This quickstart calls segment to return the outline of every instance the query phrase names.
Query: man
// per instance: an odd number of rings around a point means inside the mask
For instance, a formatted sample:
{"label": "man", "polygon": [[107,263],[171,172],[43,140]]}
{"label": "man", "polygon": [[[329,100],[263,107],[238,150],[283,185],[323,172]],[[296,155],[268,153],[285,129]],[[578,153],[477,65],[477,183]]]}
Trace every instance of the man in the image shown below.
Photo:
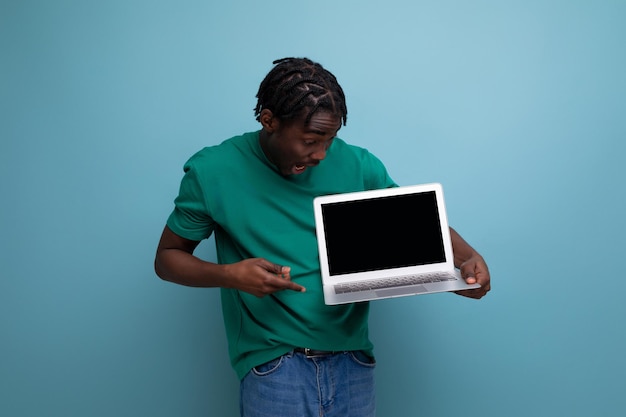
{"label": "man", "polygon": [[[305,58],[286,58],[277,61],[260,85],[255,115],[262,127],[259,131],[244,134],[198,152],[186,162],[179,193],[157,249],[155,269],[160,278],[179,284],[197,287],[220,287],[223,312],[231,362],[240,380],[240,410],[243,417],[317,416],[366,417],[375,415],[373,346],[368,337],[368,303],[327,306],[323,302],[312,202],[315,196],[397,186],[379,160],[365,149],[348,144],[335,135],[348,118],[344,93],[334,76],[320,65]],[[481,288],[463,292],[464,297],[481,298],[490,290],[490,276],[483,258],[455,232],[451,230],[456,265],[468,282],[480,282]],[[217,263],[203,261],[193,255],[198,243],[215,232]]]}

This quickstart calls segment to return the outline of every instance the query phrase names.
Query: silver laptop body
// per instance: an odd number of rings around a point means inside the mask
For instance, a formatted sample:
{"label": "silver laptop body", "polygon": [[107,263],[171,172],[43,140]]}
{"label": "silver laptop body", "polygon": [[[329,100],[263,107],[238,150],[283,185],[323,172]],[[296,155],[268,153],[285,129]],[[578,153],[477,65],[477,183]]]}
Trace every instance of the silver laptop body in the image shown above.
{"label": "silver laptop body", "polygon": [[454,266],[451,240],[441,183],[427,184],[322,196],[314,198],[314,209],[325,304],[339,304],[421,294],[455,291],[479,287],[478,283],[469,285],[461,278],[460,273]]}

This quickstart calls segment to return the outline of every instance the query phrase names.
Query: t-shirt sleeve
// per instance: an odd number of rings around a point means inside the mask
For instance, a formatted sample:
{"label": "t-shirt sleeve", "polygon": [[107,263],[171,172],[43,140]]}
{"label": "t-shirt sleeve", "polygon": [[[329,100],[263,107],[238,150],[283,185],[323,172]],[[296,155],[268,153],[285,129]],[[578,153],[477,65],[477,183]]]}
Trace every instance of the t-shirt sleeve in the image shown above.
{"label": "t-shirt sleeve", "polygon": [[175,207],[167,221],[167,226],[176,234],[184,238],[196,241],[200,241],[209,237],[212,233],[216,224],[208,212],[205,193],[201,184],[199,170],[194,166],[193,158],[184,165],[185,174],[182,178],[178,196],[175,200]]}

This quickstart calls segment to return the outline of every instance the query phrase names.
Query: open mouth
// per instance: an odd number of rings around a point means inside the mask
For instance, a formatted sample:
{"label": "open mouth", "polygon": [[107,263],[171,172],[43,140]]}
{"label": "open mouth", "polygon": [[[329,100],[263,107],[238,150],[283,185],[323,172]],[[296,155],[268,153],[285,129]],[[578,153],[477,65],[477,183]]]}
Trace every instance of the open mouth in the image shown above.
{"label": "open mouth", "polygon": [[300,174],[302,173],[309,168],[317,166],[320,163],[316,162],[311,162],[313,163],[303,164],[294,164],[293,166],[292,173],[295,174]]}

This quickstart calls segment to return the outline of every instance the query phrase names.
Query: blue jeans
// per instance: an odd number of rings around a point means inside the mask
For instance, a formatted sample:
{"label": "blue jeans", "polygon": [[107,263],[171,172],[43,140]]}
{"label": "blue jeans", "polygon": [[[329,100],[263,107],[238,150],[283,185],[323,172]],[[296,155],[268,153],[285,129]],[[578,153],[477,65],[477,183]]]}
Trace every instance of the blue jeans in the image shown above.
{"label": "blue jeans", "polygon": [[307,358],[304,354],[291,352],[269,362],[252,369],[240,382],[240,407],[241,417],[375,417],[374,360],[360,351],[340,353],[323,357]]}

